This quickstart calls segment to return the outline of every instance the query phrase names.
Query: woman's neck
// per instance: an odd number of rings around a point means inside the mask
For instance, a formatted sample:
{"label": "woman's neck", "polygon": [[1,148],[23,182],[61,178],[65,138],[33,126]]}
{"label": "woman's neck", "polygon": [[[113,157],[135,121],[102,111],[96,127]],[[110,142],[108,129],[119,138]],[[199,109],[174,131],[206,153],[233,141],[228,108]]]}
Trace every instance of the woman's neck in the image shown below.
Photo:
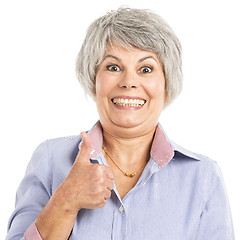
{"label": "woman's neck", "polygon": [[150,131],[149,132],[142,136],[131,138],[127,137],[127,138],[115,136],[110,133],[103,130],[103,145],[106,150],[111,157],[123,167],[126,166],[136,165],[137,164],[142,165],[148,161],[150,155],[150,151],[155,131],[155,128]]}

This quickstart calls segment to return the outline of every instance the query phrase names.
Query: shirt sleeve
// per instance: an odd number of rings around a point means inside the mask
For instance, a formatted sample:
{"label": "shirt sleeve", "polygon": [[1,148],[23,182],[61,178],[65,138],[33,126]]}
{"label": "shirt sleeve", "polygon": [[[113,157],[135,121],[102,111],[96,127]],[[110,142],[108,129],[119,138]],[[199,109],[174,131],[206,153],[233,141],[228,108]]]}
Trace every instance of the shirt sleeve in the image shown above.
{"label": "shirt sleeve", "polygon": [[24,234],[24,240],[42,240],[41,236],[40,235],[36,226],[35,222],[31,224],[29,228],[28,228]]}
{"label": "shirt sleeve", "polygon": [[220,240],[234,240],[234,234],[231,213],[227,196],[221,171],[215,162],[214,163],[209,175],[209,179],[207,188],[210,190],[208,196],[208,198],[206,202],[201,216],[197,240],[215,239]]}
{"label": "shirt sleeve", "polygon": [[[8,231],[7,235],[6,240],[18,240],[41,239],[36,227],[34,223],[39,213],[49,200],[52,193],[51,184],[51,167],[47,141],[39,145],[39,146],[34,152],[32,156],[31,160],[28,165],[26,173],[17,191],[16,198],[15,210],[10,218],[8,225]],[[26,232],[27,228],[29,230]],[[24,237],[25,231],[26,233]],[[35,236],[34,238],[31,236]]]}

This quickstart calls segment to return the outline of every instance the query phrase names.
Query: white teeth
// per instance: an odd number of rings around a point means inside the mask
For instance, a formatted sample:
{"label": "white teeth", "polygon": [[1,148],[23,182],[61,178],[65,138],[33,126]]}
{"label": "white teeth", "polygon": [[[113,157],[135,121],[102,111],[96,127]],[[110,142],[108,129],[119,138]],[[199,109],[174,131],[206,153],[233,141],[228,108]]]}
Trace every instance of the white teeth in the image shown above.
{"label": "white teeth", "polygon": [[140,107],[144,105],[146,101],[141,99],[127,99],[119,98],[115,98],[111,100],[113,101],[113,103],[119,106],[127,106]]}

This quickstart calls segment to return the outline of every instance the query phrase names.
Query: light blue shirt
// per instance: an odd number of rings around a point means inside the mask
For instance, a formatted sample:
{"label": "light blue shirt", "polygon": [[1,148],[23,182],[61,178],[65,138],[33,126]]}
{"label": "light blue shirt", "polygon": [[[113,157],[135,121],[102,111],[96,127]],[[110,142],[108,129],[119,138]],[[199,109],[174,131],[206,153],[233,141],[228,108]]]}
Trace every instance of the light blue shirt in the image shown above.
{"label": "light blue shirt", "polygon": [[[159,124],[157,127],[151,151],[151,156],[142,174],[134,188],[129,191],[125,197],[121,199],[115,185],[111,196],[104,207],[95,210],[83,209],[79,211],[70,239],[77,240],[164,240],[234,240],[234,235],[230,210],[221,172],[215,161],[201,155],[186,150],[169,140]],[[81,141],[81,136],[72,136],[45,141],[36,149],[28,166],[26,174],[17,191],[16,208],[9,221],[7,240],[18,240],[23,239],[24,232],[32,231],[29,227],[34,221],[53,193],[66,177],[72,166],[78,152],[78,146]],[[102,142],[102,131],[99,121],[88,133],[93,140],[91,155],[91,162],[107,165],[101,150]],[[31,239],[40,239],[36,237]]]}

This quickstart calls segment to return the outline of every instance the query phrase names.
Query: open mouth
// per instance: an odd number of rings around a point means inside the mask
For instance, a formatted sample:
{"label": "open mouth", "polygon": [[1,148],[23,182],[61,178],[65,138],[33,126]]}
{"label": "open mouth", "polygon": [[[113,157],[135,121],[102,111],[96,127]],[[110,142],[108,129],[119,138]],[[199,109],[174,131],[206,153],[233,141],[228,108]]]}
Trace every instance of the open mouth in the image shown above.
{"label": "open mouth", "polygon": [[114,98],[110,100],[116,105],[119,106],[134,107],[142,107],[146,102],[147,101],[143,99],[125,98]]}

